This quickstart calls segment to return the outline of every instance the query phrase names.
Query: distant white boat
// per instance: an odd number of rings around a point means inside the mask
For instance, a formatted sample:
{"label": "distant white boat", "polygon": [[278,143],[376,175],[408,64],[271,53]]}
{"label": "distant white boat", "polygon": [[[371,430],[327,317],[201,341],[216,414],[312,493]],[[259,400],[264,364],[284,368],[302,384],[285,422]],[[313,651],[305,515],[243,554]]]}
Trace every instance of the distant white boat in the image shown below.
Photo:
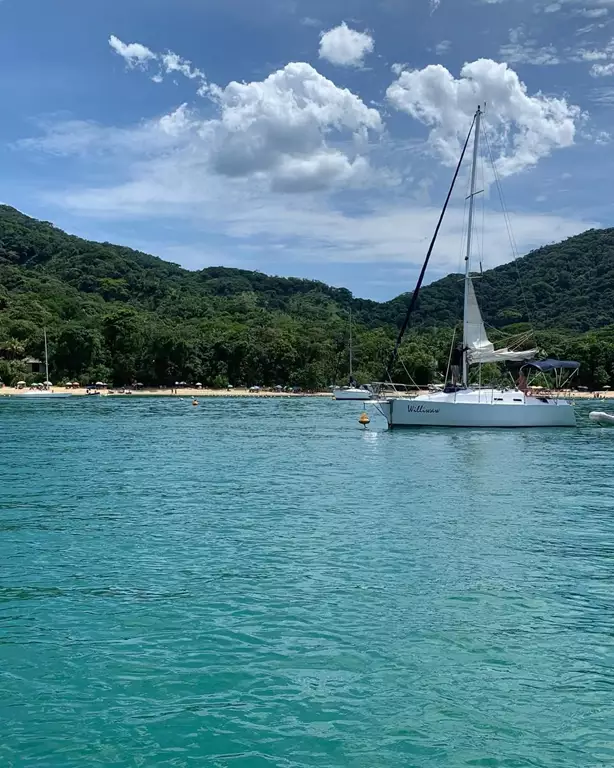
{"label": "distant white boat", "polygon": [[334,396],[335,400],[341,400],[364,401],[370,399],[371,395],[370,391],[366,389],[357,387],[351,387],[338,388],[334,389]]}
{"label": "distant white boat", "polygon": [[63,399],[73,396],[68,392],[55,392],[50,389],[51,385],[49,378],[48,353],[48,349],[46,329],[44,329],[45,361],[45,370],[46,376],[44,384],[40,389],[35,389],[20,391],[14,394],[15,397],[30,399]]}
{"label": "distant white boat", "polygon": [[350,308],[349,317],[349,369],[350,385],[343,387],[338,387],[333,390],[334,400],[357,401],[363,401],[371,397],[371,392],[364,388],[358,387],[354,384],[353,377],[353,356],[352,317]]}

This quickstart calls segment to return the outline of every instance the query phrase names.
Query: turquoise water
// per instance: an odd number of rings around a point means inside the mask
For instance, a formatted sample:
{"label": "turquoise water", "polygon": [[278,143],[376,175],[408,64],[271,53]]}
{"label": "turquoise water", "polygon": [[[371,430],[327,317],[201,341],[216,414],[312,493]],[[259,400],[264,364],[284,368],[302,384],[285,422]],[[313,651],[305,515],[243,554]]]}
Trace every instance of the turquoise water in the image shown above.
{"label": "turquoise water", "polygon": [[195,409],[187,399],[76,399],[72,401],[0,402],[0,765],[69,768],[87,766],[388,767],[608,767],[614,760],[614,430],[586,425],[589,404],[580,405],[582,428],[556,431],[384,431],[380,423],[365,433],[356,422],[361,404],[308,400],[205,400]]}

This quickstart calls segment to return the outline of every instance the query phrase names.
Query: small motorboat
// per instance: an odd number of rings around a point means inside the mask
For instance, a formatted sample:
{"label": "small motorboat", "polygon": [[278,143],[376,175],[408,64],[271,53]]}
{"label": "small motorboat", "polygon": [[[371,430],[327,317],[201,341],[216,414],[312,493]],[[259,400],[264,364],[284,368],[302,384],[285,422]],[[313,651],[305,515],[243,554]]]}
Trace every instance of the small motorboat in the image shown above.
{"label": "small motorboat", "polygon": [[594,411],[589,413],[589,420],[602,424],[610,424],[614,425],[614,414],[610,414],[603,412]]}

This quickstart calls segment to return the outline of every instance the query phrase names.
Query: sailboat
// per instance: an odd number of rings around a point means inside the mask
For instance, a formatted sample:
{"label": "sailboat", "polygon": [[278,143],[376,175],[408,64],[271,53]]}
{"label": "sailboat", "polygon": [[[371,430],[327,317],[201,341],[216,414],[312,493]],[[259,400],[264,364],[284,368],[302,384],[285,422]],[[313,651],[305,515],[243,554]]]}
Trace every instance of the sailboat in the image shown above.
{"label": "sailboat", "polygon": [[48,349],[46,328],[44,332],[45,369],[45,381],[42,388],[19,392],[14,395],[15,397],[35,399],[55,399],[71,397],[73,394],[66,392],[54,392],[49,388],[52,386],[49,380]]}
{"label": "sailboat", "polygon": [[349,313],[349,383],[348,387],[340,387],[333,390],[334,400],[340,400],[363,401],[370,396],[370,392],[366,389],[357,387],[354,381],[353,372],[353,359],[352,316],[350,308]]}
{"label": "sailboat", "polygon": [[447,387],[442,391],[419,395],[410,399],[396,395],[379,397],[375,406],[386,419],[390,428],[430,426],[446,427],[570,427],[576,424],[573,403],[538,389],[534,396],[527,387],[504,389],[475,387],[469,385],[469,366],[487,363],[517,363],[523,382],[530,371],[555,372],[557,382],[562,382],[565,371],[575,372],[579,366],[578,362],[553,360],[535,361],[536,349],[520,351],[506,348],[497,349],[488,338],[474,288],[471,273],[472,232],[476,191],[476,177],[482,110],[478,108],[469,132],[443,209],[404,322],[386,372],[389,378],[412,312],[416,305],[423,278],[472,133],[474,137],[470,187],[464,282],[464,304],[462,362],[462,385]]}

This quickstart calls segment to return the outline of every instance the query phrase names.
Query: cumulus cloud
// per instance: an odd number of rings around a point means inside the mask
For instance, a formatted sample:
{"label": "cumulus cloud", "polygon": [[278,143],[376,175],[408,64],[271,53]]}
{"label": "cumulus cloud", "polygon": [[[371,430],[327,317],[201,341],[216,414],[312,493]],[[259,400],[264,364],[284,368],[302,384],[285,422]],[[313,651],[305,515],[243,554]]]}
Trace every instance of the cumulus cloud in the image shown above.
{"label": "cumulus cloud", "polygon": [[367,33],[350,29],[344,21],[342,24],[321,34],[319,56],[336,65],[343,66],[357,67],[362,65],[366,55],[374,50],[374,39]]}
{"label": "cumulus cloud", "polygon": [[158,119],[147,121],[127,129],[104,128],[93,123],[74,121],[48,126],[43,137],[21,141],[21,147],[35,148],[55,154],[95,154],[130,152],[135,156],[169,152],[183,152],[204,175],[216,175],[233,179],[254,179],[264,188],[286,192],[305,192],[338,188],[374,181],[366,155],[370,134],[378,134],[384,129],[378,110],[367,106],[353,93],[337,86],[306,63],[291,63],[260,81],[246,83],[232,82],[223,88],[213,84],[207,87],[207,95],[217,111],[216,116],[204,118],[185,104]]}
{"label": "cumulus cloud", "polygon": [[126,44],[114,35],[110,35],[109,44],[114,51],[124,59],[126,63],[130,68],[139,67],[145,67],[149,61],[156,59],[156,55],[147,47],[139,43],[132,43]]}
{"label": "cumulus cloud", "polygon": [[548,97],[539,92],[531,96],[514,71],[506,65],[485,58],[464,65],[457,79],[442,65],[430,65],[421,70],[403,71],[387,91],[387,98],[392,105],[430,127],[429,143],[445,162],[452,164],[457,161],[462,143],[478,104],[485,105],[485,126],[489,132],[490,142],[498,156],[496,162],[501,175],[509,175],[533,166],[555,149],[569,146],[574,143],[576,124],[583,116],[579,107],[569,104],[564,98]]}
{"label": "cumulus cloud", "polygon": [[[361,99],[349,91],[338,87],[306,63],[291,63],[260,81],[245,83],[232,82],[224,88],[212,88],[212,95],[219,109],[219,118],[202,124],[202,132],[209,139],[212,166],[218,173],[229,176],[266,175],[273,188],[295,191],[328,187],[356,180],[365,173],[367,165],[359,150],[371,132],[382,131],[381,118],[377,110],[366,106]],[[335,133],[338,139],[350,139],[351,146],[333,147],[328,138]]]}
{"label": "cumulus cloud", "polygon": [[[248,83],[231,82],[224,87],[208,82],[203,72],[173,52],[155,53],[137,43],[127,45],[113,36],[109,42],[114,51],[121,50],[129,65],[138,53],[142,67],[157,62],[160,71],[152,78],[158,83],[164,74],[178,73],[198,84],[198,94],[210,100],[218,110],[218,117],[197,122],[184,111],[173,118],[174,134],[178,140],[182,131],[189,135],[195,149],[215,173],[236,178],[254,176],[278,190],[297,191],[332,188],[366,181],[369,165],[362,151],[368,142],[369,134],[382,131],[383,125],[378,111],[367,106],[349,90],[338,87],[307,63],[291,63],[262,80]],[[322,35],[321,43],[331,60],[336,57],[337,63],[356,63],[374,46],[371,37],[342,26]],[[195,130],[200,140],[194,139]]]}

